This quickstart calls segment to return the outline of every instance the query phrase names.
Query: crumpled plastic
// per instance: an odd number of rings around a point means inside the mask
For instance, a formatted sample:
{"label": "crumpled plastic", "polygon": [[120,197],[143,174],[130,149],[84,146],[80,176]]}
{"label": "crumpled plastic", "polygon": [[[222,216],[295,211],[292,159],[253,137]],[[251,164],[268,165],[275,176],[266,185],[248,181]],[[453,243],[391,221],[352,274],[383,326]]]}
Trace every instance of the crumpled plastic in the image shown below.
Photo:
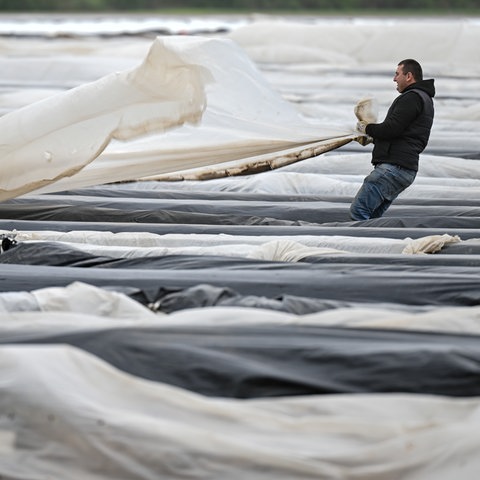
{"label": "crumpled plastic", "polygon": [[[376,123],[378,116],[378,104],[377,100],[373,97],[364,97],[358,101],[354,109],[355,115],[359,121],[367,124],[372,123]],[[354,139],[363,146],[365,146],[373,142],[373,138],[369,136],[362,132],[362,135]]]}
{"label": "crumpled plastic", "polygon": [[354,108],[354,112],[356,116],[359,121],[364,121],[368,123],[377,123],[378,115],[378,104],[377,100],[373,97],[364,97],[358,101]]}
{"label": "crumpled plastic", "polygon": [[460,237],[456,235],[452,236],[448,234],[441,235],[435,235],[427,236],[417,239],[410,241],[407,246],[403,249],[402,254],[428,254],[435,253],[439,251],[446,245],[461,242]]}
{"label": "crumpled plastic", "polygon": [[310,256],[341,254],[350,253],[342,250],[326,247],[316,247],[306,246],[298,242],[290,240],[273,240],[273,241],[262,244],[254,250],[248,255],[248,258],[274,261],[297,262]]}

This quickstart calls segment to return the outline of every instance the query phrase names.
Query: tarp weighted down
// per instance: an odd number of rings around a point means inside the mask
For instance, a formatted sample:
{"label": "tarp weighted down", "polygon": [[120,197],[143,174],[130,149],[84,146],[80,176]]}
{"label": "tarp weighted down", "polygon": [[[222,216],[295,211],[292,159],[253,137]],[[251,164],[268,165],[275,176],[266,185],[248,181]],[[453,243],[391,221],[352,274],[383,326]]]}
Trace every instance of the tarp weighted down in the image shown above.
{"label": "tarp weighted down", "polygon": [[17,344],[67,344],[86,350],[122,370],[140,377],[173,385],[205,395],[219,397],[248,398],[318,394],[399,392],[456,396],[480,396],[480,342],[477,336],[468,336],[413,332],[384,331],[369,329],[340,329],[309,326],[269,325],[196,327],[192,324],[187,327],[160,327],[96,330],[57,334],[53,333],[17,332],[12,328],[3,334],[0,343]]}

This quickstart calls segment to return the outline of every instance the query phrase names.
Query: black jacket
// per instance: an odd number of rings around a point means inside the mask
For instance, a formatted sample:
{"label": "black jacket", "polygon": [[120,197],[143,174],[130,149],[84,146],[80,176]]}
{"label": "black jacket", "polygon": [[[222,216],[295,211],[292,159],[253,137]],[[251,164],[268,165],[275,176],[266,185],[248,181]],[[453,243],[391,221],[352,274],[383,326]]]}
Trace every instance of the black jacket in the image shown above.
{"label": "black jacket", "polygon": [[434,79],[418,81],[407,87],[394,101],[388,111],[384,121],[380,123],[367,125],[366,133],[374,139],[374,148],[372,154],[372,164],[385,163],[395,164],[417,171],[419,155],[425,148],[428,142],[433,121],[434,113],[433,98],[435,94]]}

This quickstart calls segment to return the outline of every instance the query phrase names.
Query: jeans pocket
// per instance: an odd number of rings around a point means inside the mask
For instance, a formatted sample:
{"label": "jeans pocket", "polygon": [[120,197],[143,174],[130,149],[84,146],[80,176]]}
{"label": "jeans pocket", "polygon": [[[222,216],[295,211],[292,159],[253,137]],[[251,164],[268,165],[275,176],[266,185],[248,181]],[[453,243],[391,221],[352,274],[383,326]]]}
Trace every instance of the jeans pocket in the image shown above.
{"label": "jeans pocket", "polygon": [[383,197],[391,202],[404,190],[412,183],[415,177],[415,173],[401,168],[394,165],[387,165],[383,170],[382,174],[377,182],[378,187]]}

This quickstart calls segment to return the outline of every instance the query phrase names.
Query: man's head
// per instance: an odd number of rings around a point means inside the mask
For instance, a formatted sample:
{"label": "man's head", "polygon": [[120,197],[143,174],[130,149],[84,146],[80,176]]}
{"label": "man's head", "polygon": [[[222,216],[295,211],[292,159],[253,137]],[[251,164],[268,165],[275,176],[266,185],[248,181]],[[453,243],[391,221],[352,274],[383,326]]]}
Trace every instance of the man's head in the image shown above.
{"label": "man's head", "polygon": [[423,74],[421,65],[415,60],[411,59],[406,59],[399,62],[397,67],[393,81],[397,83],[397,90],[401,93],[410,85],[419,81],[423,80]]}

